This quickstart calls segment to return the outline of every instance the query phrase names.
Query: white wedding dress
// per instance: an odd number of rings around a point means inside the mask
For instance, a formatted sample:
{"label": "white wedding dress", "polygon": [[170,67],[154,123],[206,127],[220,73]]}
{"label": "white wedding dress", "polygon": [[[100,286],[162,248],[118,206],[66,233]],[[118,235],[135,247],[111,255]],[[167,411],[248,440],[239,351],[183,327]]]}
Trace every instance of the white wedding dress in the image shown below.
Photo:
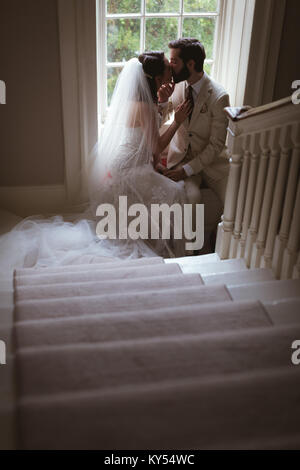
{"label": "white wedding dress", "polygon": [[[112,204],[118,213],[119,203],[119,196],[123,195],[127,196],[127,202],[128,206],[138,203],[143,204],[147,209],[149,216],[148,226],[151,227],[151,209],[153,205],[167,204],[170,208],[173,204],[178,204],[182,207],[182,216],[184,212],[184,204],[188,203],[183,181],[175,182],[154,170],[152,163],[149,160],[148,155],[140,151],[140,144],[143,134],[141,127],[127,128],[127,136],[124,140],[114,161],[110,168],[109,176],[99,191],[99,195],[96,199],[97,203],[101,201]],[[171,235],[170,239],[151,239],[150,228],[149,231],[149,239],[144,243],[158,255],[165,257],[180,257],[185,255],[185,240],[184,235],[179,239],[174,239],[174,229],[172,221],[171,224]],[[97,209],[94,205],[94,213]],[[131,241],[130,245],[132,249]]]}
{"label": "white wedding dress", "polygon": [[[128,207],[136,203],[143,204],[151,215],[151,204],[171,204],[178,203],[182,206],[187,202],[183,181],[176,183],[154,170],[152,163],[153,143],[149,137],[155,131],[158,135],[158,114],[151,97],[139,64],[136,59],[132,59],[124,68],[122,74],[123,82],[119,80],[115,91],[110,115],[105,124],[106,133],[102,139],[88,177],[88,187],[90,194],[90,201],[84,212],[46,217],[42,215],[28,217],[16,225],[14,229],[0,237],[0,265],[2,270],[17,267],[50,266],[69,264],[80,262],[85,255],[111,257],[123,259],[147,256],[179,257],[185,255],[185,238],[175,239],[171,230],[171,239],[139,239],[135,240],[128,238],[124,240],[100,239],[96,233],[97,221],[96,210],[100,203],[112,203],[118,214],[119,196],[127,196]],[[146,103],[150,111],[149,124],[149,135],[138,126],[128,127],[127,125],[130,108],[133,102],[132,87],[128,89],[128,82],[143,91],[142,104]]]}
{"label": "white wedding dress", "polygon": [[[76,263],[86,255],[114,257],[122,259],[146,256],[181,257],[185,255],[185,238],[180,239],[134,240],[100,240],[96,234],[96,227],[98,218],[94,216],[97,204],[95,200],[92,205],[83,214],[75,214],[57,215],[47,218],[43,215],[28,217],[19,223],[9,232],[0,237],[0,263],[1,269],[6,269],[18,267],[49,266],[62,265]],[[142,155],[138,166],[130,167],[130,160],[136,149],[135,142],[139,141],[141,129],[137,128],[132,131],[127,143],[122,146],[119,164],[117,160],[109,178],[99,192],[99,203],[105,201],[112,204],[118,211],[119,194],[118,188],[122,186],[123,194],[128,197],[128,207],[135,203],[143,203],[150,213],[152,204],[165,204],[171,205],[175,203],[183,204],[187,202],[183,182],[176,183],[155,171],[151,163],[143,162]],[[124,194],[124,178],[127,182],[127,190]],[[123,184],[119,185],[122,178]]]}

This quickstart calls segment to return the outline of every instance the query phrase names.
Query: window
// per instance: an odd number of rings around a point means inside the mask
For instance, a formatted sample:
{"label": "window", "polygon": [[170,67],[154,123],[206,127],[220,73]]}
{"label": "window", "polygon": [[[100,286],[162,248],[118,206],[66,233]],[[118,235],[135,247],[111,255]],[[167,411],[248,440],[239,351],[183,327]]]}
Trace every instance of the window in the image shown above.
{"label": "window", "polygon": [[[89,0],[75,1],[57,0],[58,6],[59,32],[63,114],[65,145],[65,187],[58,197],[63,199],[65,193],[69,201],[82,202],[86,200],[88,192],[84,179],[80,177],[80,172],[89,162],[89,155],[101,133],[101,129],[107,105],[107,66],[112,64],[107,64],[107,20],[112,19],[127,19],[128,15],[140,21],[139,28],[140,47],[137,46],[137,52],[142,51],[146,45],[146,31],[147,21],[154,18],[171,18],[177,20],[177,36],[184,33],[183,28],[185,19],[198,18],[214,18],[215,25],[214,29],[213,54],[208,59],[206,67],[211,66],[211,74],[229,93],[232,107],[244,105],[245,92],[254,96],[258,95],[257,88],[261,89],[265,74],[265,59],[273,42],[260,39],[268,37],[272,23],[267,31],[265,27],[274,10],[279,11],[274,2],[258,2],[254,0],[186,0],[176,1],[179,10],[170,13],[163,11],[147,12],[148,1],[137,0],[140,10],[125,15],[124,10],[118,13],[106,12],[106,0]],[[156,9],[165,10],[165,6],[175,4],[175,0],[151,0]],[[255,57],[249,60],[249,54],[253,27],[257,38],[251,47],[256,51]],[[134,4],[133,0],[120,0],[113,2],[119,9],[128,3]],[[278,53],[272,55],[272,68],[276,68]],[[255,23],[253,15],[259,5],[259,14]],[[162,47],[165,48],[169,39],[164,35]],[[191,5],[197,5],[197,11],[191,12]],[[279,12],[284,19],[284,4]],[[84,196],[77,198],[81,188]],[[119,67],[124,65],[122,56],[120,62]],[[215,5],[215,11],[211,11],[211,5]],[[113,18],[117,13],[122,18]],[[206,40],[202,38],[205,45]]]}
{"label": "window", "polygon": [[98,0],[98,75],[99,122],[103,122],[110,102],[117,78],[126,61],[146,50],[163,50],[168,57],[168,42],[181,37],[196,37],[204,44],[207,57],[204,69],[213,77],[216,59],[216,46],[223,0]]}

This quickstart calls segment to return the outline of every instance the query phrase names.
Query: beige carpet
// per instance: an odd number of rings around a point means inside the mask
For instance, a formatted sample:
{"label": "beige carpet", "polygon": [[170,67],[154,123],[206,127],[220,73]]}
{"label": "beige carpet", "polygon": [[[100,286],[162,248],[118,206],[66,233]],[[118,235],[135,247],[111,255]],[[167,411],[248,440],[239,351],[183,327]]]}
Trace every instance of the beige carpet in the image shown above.
{"label": "beige carpet", "polygon": [[291,344],[300,334],[300,323],[275,327],[260,302],[233,302],[225,285],[204,286],[198,274],[183,274],[177,263],[164,264],[159,259],[144,261],[133,260],[125,265],[118,262],[90,265],[16,271],[14,280],[17,395],[17,449],[180,449],[261,448],[265,445],[275,448],[299,448],[300,396],[300,371],[291,362]]}

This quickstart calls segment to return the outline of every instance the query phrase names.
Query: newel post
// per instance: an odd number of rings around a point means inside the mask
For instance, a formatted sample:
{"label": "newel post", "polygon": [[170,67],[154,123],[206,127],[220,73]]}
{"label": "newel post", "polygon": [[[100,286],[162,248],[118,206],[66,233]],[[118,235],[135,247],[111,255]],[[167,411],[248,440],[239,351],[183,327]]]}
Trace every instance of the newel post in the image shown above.
{"label": "newel post", "polygon": [[232,258],[236,258],[242,230],[242,223],[245,203],[247,190],[247,184],[249,176],[250,163],[250,159],[251,155],[249,149],[250,135],[246,135],[243,139],[243,150],[242,165],[240,182],[238,194],[236,214],[235,219],[234,230],[231,239],[229,257]]}
{"label": "newel post", "polygon": [[242,149],[242,139],[239,135],[238,126],[231,120],[229,121],[228,136],[228,150],[231,157],[230,160],[230,167],[226,193],[224,211],[221,222],[218,227],[217,241],[216,246],[216,251],[221,259],[225,259],[228,258],[231,238],[233,232],[236,210],[239,187],[240,183],[241,165],[243,152]]}

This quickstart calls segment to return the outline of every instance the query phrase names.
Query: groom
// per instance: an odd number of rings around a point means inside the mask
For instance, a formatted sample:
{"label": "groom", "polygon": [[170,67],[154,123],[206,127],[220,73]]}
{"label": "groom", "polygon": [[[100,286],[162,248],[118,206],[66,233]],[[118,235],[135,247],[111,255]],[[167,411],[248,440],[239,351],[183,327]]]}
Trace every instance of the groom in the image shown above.
{"label": "groom", "polygon": [[204,47],[197,39],[184,38],[169,42],[170,54],[170,64],[172,69],[174,83],[162,86],[157,94],[163,119],[167,117],[169,111],[176,108],[184,99],[189,99],[192,104],[192,110],[190,115],[178,130],[170,143],[167,158],[167,168],[163,172],[166,176],[175,181],[184,180],[186,192],[190,203],[195,204],[201,204],[201,197],[200,184],[203,183],[214,191],[224,206],[225,195],[229,165],[225,150],[225,144],[228,122],[224,110],[229,104],[229,97],[223,87],[211,79],[203,70],[203,66],[206,56]]}

